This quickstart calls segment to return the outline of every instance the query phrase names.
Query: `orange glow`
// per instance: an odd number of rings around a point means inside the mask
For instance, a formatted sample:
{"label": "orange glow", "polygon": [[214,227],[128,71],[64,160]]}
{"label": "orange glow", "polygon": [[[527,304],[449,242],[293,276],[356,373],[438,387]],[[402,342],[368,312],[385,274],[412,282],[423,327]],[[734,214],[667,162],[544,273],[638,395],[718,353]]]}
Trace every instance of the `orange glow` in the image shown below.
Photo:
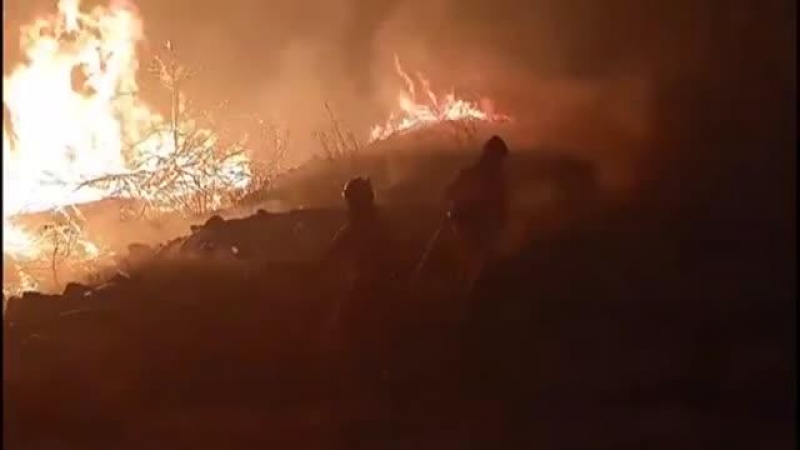
{"label": "orange glow", "polygon": [[[21,213],[47,210],[99,200],[112,195],[111,188],[85,187],[84,182],[112,174],[118,175],[159,169],[157,162],[177,153],[183,145],[163,117],[154,111],[138,96],[137,73],[139,68],[137,46],[143,38],[142,21],[135,11],[115,2],[106,7],[99,6],[89,11],[81,10],[79,0],[57,0],[57,12],[47,17],[39,18],[21,29],[20,45],[27,60],[4,76],[4,116],[3,139],[3,254],[15,258],[34,258],[40,255],[36,240],[29,232],[14,225],[12,217]],[[243,154],[226,160],[218,173],[235,173],[237,188],[246,187],[249,182],[248,161]],[[200,130],[211,138],[203,140],[203,146],[214,146],[216,141],[210,131]],[[96,245],[85,241],[83,245],[90,253],[99,251]],[[185,183],[186,192],[203,188],[197,184]],[[157,195],[158,186],[154,186],[144,197]],[[202,175],[208,172],[207,168],[197,168]],[[194,127],[193,123],[176,125]]]}
{"label": "orange glow", "polygon": [[416,83],[402,68],[399,58],[395,56],[395,68],[398,75],[403,78],[407,88],[397,96],[400,113],[393,113],[383,125],[375,125],[370,132],[370,142],[386,139],[395,135],[445,122],[467,122],[471,121],[490,122],[498,122],[507,121],[509,117],[494,113],[488,101],[481,107],[478,103],[459,98],[452,92],[439,96],[432,91],[430,82],[421,74],[417,74],[417,79],[422,88],[419,92]]}

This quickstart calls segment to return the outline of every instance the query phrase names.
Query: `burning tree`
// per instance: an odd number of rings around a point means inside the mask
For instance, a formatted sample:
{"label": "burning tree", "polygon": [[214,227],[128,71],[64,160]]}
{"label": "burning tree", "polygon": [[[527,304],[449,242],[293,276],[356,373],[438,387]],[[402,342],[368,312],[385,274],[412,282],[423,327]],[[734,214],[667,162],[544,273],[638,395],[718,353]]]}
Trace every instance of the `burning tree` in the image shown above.
{"label": "burning tree", "polygon": [[15,215],[59,210],[112,197],[131,199],[138,203],[135,214],[159,214],[168,210],[197,215],[233,203],[249,185],[250,171],[242,139],[229,139],[209,114],[196,109],[185,99],[185,85],[194,75],[177,61],[171,44],[150,68],[170,95],[171,110],[165,119],[139,97],[137,45],[144,39],[143,25],[136,9],[126,2],[112,2],[107,6],[82,7],[80,0],[58,0],[58,9],[21,28],[20,47],[26,58],[4,76],[3,152],[4,260],[12,260],[25,279],[48,277],[38,270],[48,270],[60,283],[68,272],[59,268],[67,263],[77,270],[82,264],[81,247],[93,260],[108,253],[88,239],[80,221],[69,224],[55,222],[37,231],[18,225]]}
{"label": "burning tree", "polygon": [[110,263],[114,253],[87,238],[84,231],[85,218],[77,208],[71,207],[54,211],[55,215],[52,220],[36,229],[25,233],[24,237],[27,241],[25,248],[29,251],[13,253],[13,259],[4,254],[4,276],[10,279],[4,281],[4,293],[11,294],[28,289],[57,290],[63,287],[65,278],[75,279],[85,277],[100,269],[103,265]]}
{"label": "burning tree", "polygon": [[157,76],[170,97],[170,115],[168,120],[152,123],[136,142],[128,143],[128,153],[133,161],[133,167],[123,173],[106,175],[86,181],[82,186],[100,188],[114,196],[141,200],[141,205],[134,215],[138,217],[172,211],[188,215],[204,215],[214,210],[230,206],[245,194],[251,180],[251,166],[245,153],[245,138],[229,139],[210,112],[197,109],[187,100],[183,89],[196,73],[179,63],[172,45],[167,42],[164,54],[155,57],[149,72]]}

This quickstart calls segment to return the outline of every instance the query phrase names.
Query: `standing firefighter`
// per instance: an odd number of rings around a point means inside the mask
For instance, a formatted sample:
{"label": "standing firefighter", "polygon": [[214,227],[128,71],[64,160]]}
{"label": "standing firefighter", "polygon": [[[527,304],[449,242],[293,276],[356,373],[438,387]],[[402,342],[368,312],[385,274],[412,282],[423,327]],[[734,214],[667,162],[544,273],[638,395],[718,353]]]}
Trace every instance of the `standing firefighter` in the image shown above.
{"label": "standing firefighter", "polygon": [[343,280],[351,292],[361,294],[369,294],[373,291],[379,291],[384,288],[393,275],[390,261],[392,237],[388,227],[374,201],[374,192],[369,178],[354,178],[346,183],[342,193],[348,207],[347,222],[338,232],[334,238],[326,259],[328,263],[337,265],[343,275]]}
{"label": "standing firefighter", "polygon": [[461,278],[469,285],[474,281],[485,264],[496,257],[507,224],[509,204],[507,183],[504,164],[509,152],[507,145],[499,136],[493,136],[483,146],[481,157],[476,164],[461,170],[453,182],[446,189],[446,199],[448,203],[447,223],[454,235],[460,263]]}
{"label": "standing firefighter", "polygon": [[391,288],[394,276],[393,263],[393,237],[374,201],[374,194],[371,182],[368,178],[356,178],[347,182],[342,193],[348,208],[347,222],[334,237],[333,243],[325,259],[325,266],[339,272],[346,292],[344,301],[339,304],[334,319],[347,354],[354,358],[349,358],[351,369],[367,370],[373,373],[381,371],[383,364],[380,360],[385,352],[383,345],[388,343],[388,331],[385,318],[390,309]]}

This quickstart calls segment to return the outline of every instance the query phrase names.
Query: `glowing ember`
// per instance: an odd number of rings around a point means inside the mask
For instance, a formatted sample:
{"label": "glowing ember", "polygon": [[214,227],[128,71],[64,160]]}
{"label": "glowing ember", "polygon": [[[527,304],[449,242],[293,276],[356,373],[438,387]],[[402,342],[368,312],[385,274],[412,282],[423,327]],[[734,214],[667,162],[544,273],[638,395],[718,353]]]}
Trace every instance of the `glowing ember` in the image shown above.
{"label": "glowing ember", "polygon": [[375,125],[370,132],[369,142],[386,139],[394,135],[430,126],[444,122],[467,122],[472,121],[497,122],[509,120],[507,116],[494,113],[488,100],[482,108],[478,103],[457,98],[455,94],[451,92],[440,98],[431,89],[430,83],[422,74],[417,74],[417,78],[422,87],[423,91],[418,94],[416,83],[403,69],[397,56],[395,56],[395,67],[397,72],[403,79],[406,85],[406,91],[400,94],[398,101],[402,113],[391,115],[384,125]]}
{"label": "glowing ember", "polygon": [[[197,161],[186,153],[187,125],[166,121],[139,98],[136,77],[138,67],[136,47],[143,37],[142,23],[135,11],[120,2],[112,2],[111,6],[82,11],[78,0],[58,0],[57,13],[22,27],[20,44],[27,61],[4,76],[3,159],[3,256],[30,258],[38,254],[36,238],[14,226],[11,216],[24,212],[41,211],[93,201],[119,194],[113,187],[84,183],[110,175],[139,174],[161,170],[156,161],[163,161],[178,153],[185,165],[193,167],[192,180],[181,185],[185,193],[206,188],[209,183],[200,179],[213,171],[223,177],[237,177],[233,187],[240,188],[249,184],[248,159],[242,154],[216,162],[216,167],[196,167]],[[211,132],[194,129],[191,138],[203,135],[203,150],[217,143]],[[98,250],[89,241],[81,243],[87,256]],[[152,196],[157,183],[144,193]]]}

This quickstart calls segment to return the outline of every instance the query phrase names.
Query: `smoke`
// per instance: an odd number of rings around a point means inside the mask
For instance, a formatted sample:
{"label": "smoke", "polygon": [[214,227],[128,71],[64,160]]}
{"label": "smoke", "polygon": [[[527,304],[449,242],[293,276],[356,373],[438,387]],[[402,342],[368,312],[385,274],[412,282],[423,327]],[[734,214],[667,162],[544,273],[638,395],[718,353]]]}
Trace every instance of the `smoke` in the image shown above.
{"label": "smoke", "polygon": [[[771,74],[770,85],[793,85],[795,5],[789,1],[661,0],[647,3],[634,0],[591,1],[521,0],[230,0],[223,2],[189,0],[136,0],[144,20],[150,47],[170,38],[181,50],[182,57],[202,70],[198,83],[202,98],[227,99],[243,109],[268,117],[290,128],[297,158],[307,157],[314,145],[311,132],[325,126],[328,120],[324,105],[329,103],[342,122],[364,137],[369,126],[384,119],[394,107],[402,81],[394,72],[393,56],[398,55],[407,71],[424,73],[435,89],[491,98],[497,109],[517,117],[520,131],[513,139],[522,146],[544,143],[577,149],[603,162],[635,162],[652,157],[657,140],[676,132],[680,119],[664,119],[679,110],[676,86],[736,86],[742,72]],[[4,3],[6,13],[5,42],[15,43],[16,24],[52,8],[53,0],[9,0]],[[744,89],[755,91],[763,80],[753,75]],[[718,91],[719,96],[734,94],[734,90]],[[755,55],[759,63],[747,63]],[[3,57],[14,59],[13,51]]]}

